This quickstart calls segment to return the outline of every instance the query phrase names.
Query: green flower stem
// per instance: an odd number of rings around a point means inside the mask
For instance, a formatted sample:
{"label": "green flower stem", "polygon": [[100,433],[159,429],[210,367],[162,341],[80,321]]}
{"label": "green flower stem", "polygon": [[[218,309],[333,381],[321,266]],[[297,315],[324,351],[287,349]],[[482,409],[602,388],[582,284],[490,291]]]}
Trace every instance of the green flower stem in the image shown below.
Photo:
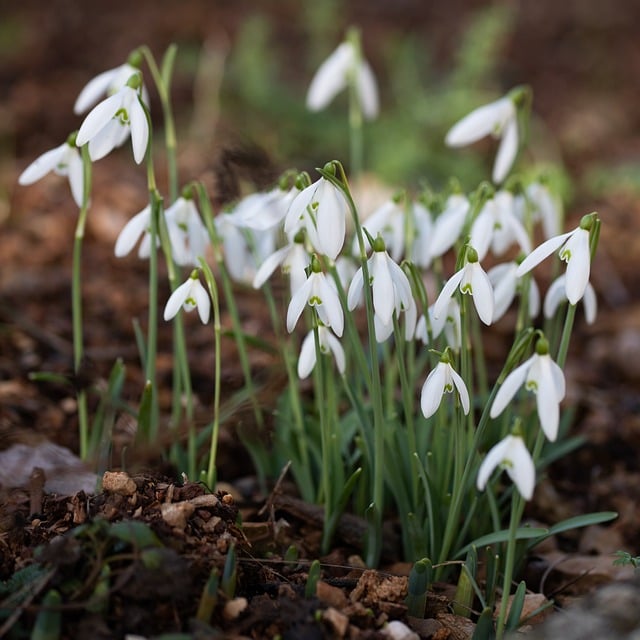
{"label": "green flower stem", "polygon": [[562,368],[564,368],[568,351],[570,340],[576,312],[576,304],[568,304],[567,312],[565,317],[565,321],[563,329],[556,362]]}
{"label": "green flower stem", "polygon": [[[195,186],[198,193],[201,212],[215,253],[215,258],[221,278],[223,292],[228,311],[231,317],[232,330],[240,364],[244,377],[246,391],[251,403],[258,429],[264,430],[264,420],[255,391],[252,378],[245,337],[243,332],[238,309],[233,292],[232,282],[225,265],[222,252],[222,244],[214,224],[213,209],[205,188],[203,184],[197,182]],[[255,465],[261,487],[266,488],[266,479],[262,467],[255,458]]]}
{"label": "green flower stem", "polygon": [[403,334],[399,326],[397,317],[394,311],[393,318],[394,332],[395,336],[397,364],[400,381],[403,406],[403,416],[407,435],[409,450],[409,463],[411,483],[411,493],[410,493],[412,508],[414,512],[418,508],[417,501],[419,481],[419,474],[416,462],[417,444],[414,419],[414,395],[413,386],[409,383],[410,378],[408,373],[407,360],[407,351]]}
{"label": "green flower stem", "polygon": [[217,286],[215,278],[210,268],[204,259],[200,257],[200,263],[208,286],[212,301],[215,350],[214,369],[214,404],[213,408],[214,414],[211,435],[207,477],[207,484],[210,489],[214,490],[217,480],[217,467],[216,465],[220,423],[221,366],[221,329],[219,299]]}
{"label": "green flower stem", "polygon": [[332,469],[333,461],[331,429],[327,419],[327,409],[325,393],[325,363],[320,347],[318,327],[314,311],[314,346],[316,354],[316,366],[313,370],[315,397],[320,423],[322,470],[321,484],[322,500],[324,504],[325,516],[323,521],[322,552],[327,553],[329,549],[333,532],[328,529],[328,523],[333,520],[334,499]]}
{"label": "green flower stem", "polygon": [[[451,505],[448,513],[439,557],[438,564],[445,562],[448,558],[455,539],[460,528],[459,520],[466,490],[469,485],[471,473],[477,472],[478,447],[484,436],[485,430],[489,422],[489,413],[499,387],[520,357],[530,341],[534,330],[527,330],[520,335],[513,345],[502,370],[486,402],[474,433],[473,440],[467,454],[460,480],[452,494]],[[438,577],[442,572],[442,568],[438,568]]]}
{"label": "green flower stem", "polygon": [[[82,251],[91,190],[92,169],[87,143],[81,149],[83,168],[83,190],[82,205],[80,209],[74,236],[72,275],[72,324],[74,373],[78,375],[83,357],[84,346],[82,312]],[[80,388],[77,392],[77,399],[79,430],[79,450],[81,459],[86,460],[89,454],[89,434],[88,413],[86,391]]]}
{"label": "green flower stem", "polygon": [[496,640],[502,640],[504,633],[507,614],[507,608],[511,586],[515,562],[516,540],[516,534],[524,506],[524,502],[518,491],[513,491],[512,496],[511,511],[509,529],[503,577],[502,596],[496,626]]}
{"label": "green flower stem", "polygon": [[293,351],[291,341],[283,339],[282,332],[282,318],[277,309],[273,292],[268,282],[262,288],[270,314],[272,326],[276,335],[284,361],[288,384],[287,386],[294,419],[293,423],[296,434],[296,443],[300,464],[292,466],[292,472],[295,476],[303,498],[309,502],[313,502],[316,497],[315,484],[312,478],[312,471],[307,444],[308,438],[305,432],[304,415],[301,402],[298,377],[295,367],[296,357]]}
{"label": "green flower stem", "polygon": [[162,107],[165,127],[165,141],[169,189],[169,199],[171,204],[177,199],[179,186],[176,157],[177,149],[177,139],[175,131],[175,125],[170,97],[171,77],[177,48],[176,44],[171,44],[165,53],[161,72],[150,49],[145,45],[138,49],[145,57],[156,86]]}

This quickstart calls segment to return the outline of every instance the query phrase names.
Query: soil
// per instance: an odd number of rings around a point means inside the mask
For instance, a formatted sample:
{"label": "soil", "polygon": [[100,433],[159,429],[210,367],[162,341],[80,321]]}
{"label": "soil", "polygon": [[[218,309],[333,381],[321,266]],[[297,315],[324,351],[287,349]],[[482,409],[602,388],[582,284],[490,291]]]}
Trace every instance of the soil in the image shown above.
{"label": "soil", "polygon": [[[117,153],[101,161],[94,177],[92,208],[83,255],[87,355],[80,374],[73,374],[70,292],[71,241],[76,219],[65,181],[47,178],[28,188],[17,187],[17,176],[34,157],[60,143],[78,124],[71,107],[79,89],[93,74],[120,63],[125,54],[143,42],[159,53],[173,40],[195,46],[217,36],[232,46],[241,24],[254,11],[251,2],[224,3],[190,0],[181,3],[116,1],[97,7],[59,0],[46,3],[24,0],[20,4],[1,2],[0,114],[0,454],[22,444],[31,456],[42,455],[51,467],[35,474],[22,462],[14,470],[4,458],[0,497],[0,637],[23,638],[48,610],[62,617],[60,638],[121,638],[127,633],[148,637],[178,631],[194,638],[231,637],[270,638],[379,637],[385,621],[402,620],[422,638],[470,638],[470,622],[451,613],[452,585],[438,584],[427,600],[424,619],[409,618],[405,602],[408,566],[392,554],[377,572],[364,569],[356,532],[361,524],[353,516],[342,521],[331,554],[320,556],[318,531],[323,512],[296,499],[286,481],[263,493],[234,429],[246,416],[237,415],[221,427],[217,492],[211,494],[167,465],[161,453],[171,435],[163,433],[157,448],[132,453],[133,423],[123,415],[117,422],[111,470],[128,469],[105,479],[105,490],[95,495],[77,488],[93,478],[68,452],[78,452],[75,390],[103,385],[117,356],[127,364],[124,398],[135,405],[144,383],[130,319],[146,317],[147,272],[135,258],[119,260],[113,256],[113,241],[128,218],[146,204],[145,172],[133,172]],[[570,401],[577,407],[571,433],[585,436],[586,444],[556,465],[537,489],[526,517],[546,524],[591,511],[614,510],[620,515],[611,526],[587,528],[539,548],[524,570],[529,589],[564,607],[604,583],[629,577],[632,570],[613,566],[613,553],[620,549],[639,554],[640,340],[640,219],[638,158],[640,151],[640,83],[640,51],[636,37],[640,6],[633,2],[554,2],[543,0],[518,9],[512,36],[504,44],[504,86],[525,82],[533,87],[537,111],[554,136],[575,187],[568,223],[595,209],[604,223],[592,280],[599,297],[598,320],[590,327],[579,318],[566,371]],[[460,26],[483,2],[354,2],[347,3],[340,31],[353,20],[373,42],[389,33],[412,29],[432,42],[436,60],[446,67]],[[192,315],[186,318],[192,357],[198,421],[208,421],[213,363],[211,333]],[[180,156],[181,171],[205,181],[219,205],[233,197],[235,189],[220,169],[229,166],[220,150],[198,146]],[[303,45],[303,28],[296,2],[260,2],[261,12],[272,20],[276,34],[295,51]],[[258,295],[241,288],[237,294],[248,332],[264,336],[270,330]],[[265,415],[273,408],[281,379],[277,362],[263,356],[252,363],[261,374]],[[224,394],[228,396],[243,385],[230,339],[223,344]],[[159,376],[161,388],[171,389],[170,328],[160,335]],[[278,172],[258,159],[242,176],[261,188]],[[176,111],[190,102],[192,76],[178,73],[175,86]],[[305,593],[314,559],[321,560],[321,580],[310,594]],[[244,124],[223,113],[218,127],[237,135]],[[70,382],[33,380],[34,370],[66,375]],[[52,586],[64,593],[64,605],[43,606]],[[236,576],[224,576],[235,553]],[[146,528],[110,527],[133,520]],[[215,569],[221,578],[218,591],[209,581]],[[286,555],[292,544],[299,550],[296,559]]]}

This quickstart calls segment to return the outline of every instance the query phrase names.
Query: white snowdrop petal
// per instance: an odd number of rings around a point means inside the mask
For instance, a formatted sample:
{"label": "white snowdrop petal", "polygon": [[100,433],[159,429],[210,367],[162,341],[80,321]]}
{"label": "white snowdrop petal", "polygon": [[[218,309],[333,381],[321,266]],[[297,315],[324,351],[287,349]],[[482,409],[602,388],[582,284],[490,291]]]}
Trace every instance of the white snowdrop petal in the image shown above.
{"label": "white snowdrop petal", "polygon": [[384,325],[390,324],[395,306],[394,301],[393,283],[387,262],[388,256],[385,252],[375,252],[369,262],[370,275],[372,280],[372,293],[374,312],[380,319]]}
{"label": "white snowdrop petal", "polygon": [[540,371],[540,375],[536,381],[537,385],[536,394],[536,401],[538,414],[541,426],[548,440],[552,442],[556,440],[558,431],[559,421],[559,401],[556,395],[556,390],[553,384],[553,379],[547,362],[543,362]]}
{"label": "white snowdrop petal", "polygon": [[102,72],[89,81],[81,91],[77,98],[73,108],[75,114],[79,115],[83,113],[99,100],[102,96],[106,94],[112,80],[120,69],[118,67]]}
{"label": "white snowdrop petal", "polygon": [[320,66],[316,72],[309,87],[306,100],[307,108],[312,111],[319,111],[326,107],[340,91],[346,87],[348,70],[353,63],[353,47],[348,43],[342,43]]}
{"label": "white snowdrop petal", "polygon": [[364,282],[363,277],[363,271],[360,267],[356,272],[350,284],[347,295],[347,306],[350,311],[354,310],[360,301]]}
{"label": "white snowdrop petal", "polygon": [[130,105],[131,136],[134,159],[139,165],[144,159],[148,144],[149,138],[149,130],[147,118],[144,110],[136,94]]}
{"label": "white snowdrop petal", "polygon": [[529,254],[518,267],[516,274],[517,277],[521,277],[536,266],[555,251],[561,247],[568,237],[572,235],[573,231],[571,231],[564,234],[551,238],[540,245]]}
{"label": "white snowdrop petal", "polygon": [[68,163],[68,180],[74,200],[79,207],[82,207],[84,194],[84,171],[83,162],[77,149],[70,149],[67,159]]}
{"label": "white snowdrop petal", "polygon": [[445,379],[445,374],[444,363],[438,363],[435,369],[430,372],[422,388],[421,395],[421,409],[425,418],[428,418],[436,412],[441,402],[444,391]]}
{"label": "white snowdrop petal", "polygon": [[445,141],[448,146],[463,146],[474,142],[495,131],[513,111],[513,105],[509,98],[502,98],[496,101],[480,107],[472,111],[451,128],[445,137]]}
{"label": "white snowdrop petal", "polygon": [[18,179],[19,184],[24,186],[32,184],[40,179],[50,172],[54,170],[56,166],[64,155],[67,144],[63,144],[44,153],[33,161],[21,174]]}
{"label": "white snowdrop petal", "polygon": [[337,368],[341,375],[345,374],[346,364],[346,360],[344,350],[340,342],[334,335],[327,331],[326,336],[327,342],[334,356],[336,363]]}
{"label": "white snowdrop petal", "polygon": [[191,288],[191,278],[177,287],[170,296],[166,304],[163,317],[165,321],[172,319],[178,312],[189,295]]}
{"label": "white snowdrop petal", "polygon": [[571,256],[567,264],[565,285],[567,298],[571,304],[576,304],[583,296],[589,279],[590,271],[590,263],[589,232],[583,229],[578,229],[572,237],[567,242],[563,250],[571,251]]}
{"label": "white snowdrop petal", "polygon": [[594,288],[589,282],[585,289],[583,300],[585,319],[588,324],[593,324],[595,321],[597,313],[597,297]]}
{"label": "white snowdrop petal", "polygon": [[485,325],[490,325],[493,317],[494,299],[494,294],[491,284],[487,275],[481,267],[479,263],[473,263],[474,268],[472,270],[471,280],[473,301],[479,317]]}
{"label": "white snowdrop petal", "polygon": [[460,284],[464,275],[464,269],[461,269],[452,276],[445,284],[441,292],[433,305],[433,316],[437,319],[447,306],[449,301],[456,289]]}
{"label": "white snowdrop petal", "polygon": [[535,486],[535,466],[532,458],[521,437],[515,436],[511,436],[507,454],[510,463],[507,467],[507,472],[510,477],[516,486],[521,496],[526,500],[531,500]]}
{"label": "white snowdrop petal", "polygon": [[318,287],[324,310],[325,311],[331,327],[338,336],[342,335],[344,327],[344,315],[337,292],[329,283],[323,274],[318,283]]}
{"label": "white snowdrop petal", "polygon": [[151,210],[148,206],[127,222],[118,236],[115,244],[114,253],[116,257],[125,257],[133,248],[150,223]]}
{"label": "white snowdrop petal", "polygon": [[287,318],[286,323],[288,332],[291,333],[295,327],[302,312],[308,301],[312,285],[312,281],[310,277],[299,290],[295,293],[290,302],[287,313]]}
{"label": "white snowdrop petal", "polygon": [[114,94],[95,106],[89,113],[81,125],[76,137],[76,142],[77,146],[81,147],[96,135],[114,116],[122,104],[122,94]]}
{"label": "white snowdrop petal", "polygon": [[552,318],[560,304],[566,298],[565,293],[565,276],[563,275],[554,280],[547,291],[544,302],[543,313],[546,319]]}
{"label": "white snowdrop petal", "polygon": [[297,372],[300,379],[304,379],[308,377],[313,369],[316,363],[315,340],[313,331],[312,331],[306,335],[302,343],[299,356]]}
{"label": "white snowdrop petal", "polygon": [[211,303],[210,298],[206,290],[199,280],[194,280],[195,284],[194,284],[191,292],[196,301],[196,304],[201,321],[203,324],[207,324],[210,314]]}
{"label": "white snowdrop petal", "polygon": [[280,264],[284,262],[291,250],[291,246],[287,245],[269,256],[262,262],[256,273],[252,283],[253,288],[258,289],[266,282]]}
{"label": "white snowdrop petal", "polygon": [[451,377],[458,392],[465,416],[469,413],[470,407],[470,400],[468,391],[464,382],[461,376],[449,365],[449,372]]}
{"label": "white snowdrop petal", "polygon": [[476,485],[479,490],[484,490],[489,479],[494,469],[501,465],[510,447],[510,438],[513,436],[508,436],[499,442],[490,449],[479,467]]}
{"label": "white snowdrop petal", "polygon": [[357,76],[357,83],[358,93],[364,117],[369,120],[375,119],[379,112],[379,101],[377,84],[372,69],[366,61],[362,60],[359,66]]}
{"label": "white snowdrop petal", "polygon": [[514,117],[507,121],[502,132],[501,140],[495,160],[492,175],[493,183],[500,184],[505,179],[512,167],[516,157],[518,149],[518,136],[517,119]]}
{"label": "white snowdrop petal", "polygon": [[525,381],[528,372],[533,361],[530,357],[529,359],[512,371],[505,379],[495,397],[490,412],[490,417],[495,418],[500,415]]}

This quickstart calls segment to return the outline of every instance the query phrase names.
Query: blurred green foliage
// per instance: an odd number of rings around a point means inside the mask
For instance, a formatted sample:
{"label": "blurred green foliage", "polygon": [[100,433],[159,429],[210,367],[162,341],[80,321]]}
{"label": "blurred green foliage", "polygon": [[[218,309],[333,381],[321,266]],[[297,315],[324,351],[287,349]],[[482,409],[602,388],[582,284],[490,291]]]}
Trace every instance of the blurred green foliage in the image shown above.
{"label": "blurred green foliage", "polygon": [[[366,169],[392,185],[415,186],[425,180],[437,188],[445,184],[454,170],[465,189],[472,189],[488,175],[495,147],[491,142],[468,150],[447,149],[443,142],[446,131],[462,116],[475,107],[499,97],[511,87],[502,85],[500,74],[502,46],[514,26],[514,11],[508,6],[488,6],[472,14],[462,34],[451,68],[444,70],[436,65],[429,47],[420,34],[391,29],[385,39],[379,42],[373,66],[379,83],[382,107],[379,119],[365,126],[365,161]],[[347,96],[340,94],[324,112],[312,113],[305,108],[306,89],[319,63],[334,50],[345,34],[337,32],[339,3],[331,1],[314,3],[312,13],[306,20],[307,33],[301,43],[277,40],[273,25],[265,14],[255,13],[245,20],[226,62],[220,97],[222,113],[240,131],[244,141],[265,148],[279,166],[311,169],[335,158],[346,162],[348,150]],[[371,60],[374,56],[365,47],[364,56]]]}

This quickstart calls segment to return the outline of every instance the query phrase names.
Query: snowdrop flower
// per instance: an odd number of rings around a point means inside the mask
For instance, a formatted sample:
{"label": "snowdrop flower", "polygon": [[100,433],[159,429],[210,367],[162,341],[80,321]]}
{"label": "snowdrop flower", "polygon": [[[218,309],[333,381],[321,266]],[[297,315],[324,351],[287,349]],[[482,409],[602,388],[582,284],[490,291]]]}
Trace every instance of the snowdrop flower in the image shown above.
{"label": "snowdrop flower", "polygon": [[[444,331],[446,341],[448,346],[455,351],[459,350],[461,346],[461,321],[460,306],[455,298],[451,297],[443,313],[441,313],[437,319],[433,314],[433,304],[428,309],[427,314],[431,331],[431,336],[434,341]],[[427,319],[424,315],[420,317],[416,326],[415,337],[420,340],[425,344],[430,344],[429,334],[427,327]]]}
{"label": "snowdrop flower", "polygon": [[73,197],[78,207],[82,207],[84,186],[83,167],[82,161],[79,151],[75,145],[75,136],[73,133],[63,144],[42,154],[31,163],[21,174],[18,179],[19,185],[31,185],[52,171],[58,175],[67,177]]}
{"label": "snowdrop flower", "polygon": [[466,218],[470,205],[468,199],[462,194],[453,194],[448,197],[442,212],[435,220],[430,245],[430,252],[432,257],[439,257],[448,251],[458,240],[465,223]]}
{"label": "snowdrop flower", "polygon": [[311,272],[301,288],[295,292],[289,304],[286,323],[288,332],[292,332],[304,308],[307,304],[314,307],[322,324],[331,327],[337,336],[342,336],[344,325],[344,316],[337,291],[334,285],[321,270],[320,264],[316,256],[312,256]]}
{"label": "snowdrop flower", "polygon": [[151,244],[151,206],[147,205],[144,209],[131,218],[124,226],[117,238],[114,251],[116,257],[122,257],[127,256],[141,237],[143,238],[139,248],[138,255],[141,259],[149,257]]}
{"label": "snowdrop flower", "polygon": [[470,409],[470,401],[468,392],[464,382],[460,375],[453,369],[448,351],[445,351],[439,363],[429,374],[422,388],[421,395],[421,409],[425,418],[431,417],[437,410],[442,400],[444,393],[452,393],[455,387],[458,393],[464,414],[467,415]]}
{"label": "snowdrop flower", "polygon": [[516,275],[521,277],[536,266],[552,253],[558,249],[560,259],[567,262],[565,285],[566,296],[571,304],[576,304],[583,296],[589,280],[590,268],[590,250],[589,241],[590,229],[594,223],[595,213],[583,217],[579,226],[571,231],[552,238],[544,242],[525,258],[518,268]]}
{"label": "snowdrop flower", "polygon": [[255,231],[262,231],[273,228],[282,222],[292,201],[299,192],[296,187],[286,190],[277,187],[267,192],[260,192],[251,194],[240,200],[233,210],[234,219],[237,226],[251,229]]}
{"label": "snowdrop flower", "polygon": [[115,93],[101,102],[90,111],[83,122],[77,134],[76,144],[80,147],[89,142],[89,156],[95,161],[105,156],[114,148],[124,143],[127,137],[131,136],[134,158],[138,164],[143,160],[147,149],[149,138],[149,127],[146,114],[140,99],[140,90],[141,78],[139,73],[130,79],[128,84],[122,87]]}
{"label": "snowdrop flower", "polygon": [[490,411],[490,417],[495,418],[501,414],[521,386],[533,392],[536,396],[537,410],[542,429],[549,441],[554,442],[557,437],[559,422],[559,405],[565,394],[565,379],[562,370],[551,358],[548,352],[548,343],[544,338],[540,338],[536,345],[536,352],[526,361],[511,372],[505,379],[496,395]]}
{"label": "snowdrop flower", "polygon": [[343,192],[322,176],[321,178],[301,191],[292,201],[285,218],[284,230],[290,237],[297,232],[300,228],[304,228],[311,243],[315,250],[333,260],[337,257],[344,243],[346,230],[346,218],[348,210],[348,205]]}
{"label": "snowdrop flower", "polygon": [[544,183],[537,181],[528,185],[526,189],[526,196],[532,208],[533,220],[541,220],[545,238],[547,239],[560,234],[563,217],[562,204],[557,196],[554,195]]}
{"label": "snowdrop flower", "polygon": [[[494,292],[494,308],[492,322],[499,320],[506,312],[512,303],[518,288],[520,281],[516,274],[518,263],[514,261],[497,265],[490,269],[487,273]],[[532,319],[538,315],[540,308],[540,294],[537,285],[533,279],[530,280],[528,292],[528,307],[529,315]]]}
{"label": "snowdrop flower", "polygon": [[462,293],[472,295],[476,310],[481,320],[488,325],[492,323],[494,304],[494,294],[490,280],[478,261],[477,253],[473,247],[467,245],[466,254],[466,264],[447,281],[433,306],[433,314],[436,319],[444,312],[449,300],[458,288]]}
{"label": "snowdrop flower", "polygon": [[419,202],[415,202],[410,205],[410,211],[413,217],[414,229],[414,234],[410,254],[411,261],[424,270],[429,267],[432,261],[432,249],[431,245],[433,229],[434,225],[431,214],[427,208]]}
{"label": "snowdrop flower", "polygon": [[[345,353],[339,341],[327,327],[320,325],[317,327],[320,352],[323,354],[333,354],[336,364],[341,375],[345,372],[346,364]],[[315,366],[317,359],[314,331],[313,330],[307,334],[302,343],[298,363],[298,375],[301,380],[307,378]]]}
{"label": "snowdrop flower", "polygon": [[[544,302],[543,310],[545,318],[553,318],[558,307],[563,301],[567,300],[566,293],[565,275],[561,275],[553,281],[548,290]],[[582,300],[584,307],[585,319],[588,324],[594,324],[597,313],[597,299],[595,291],[591,284],[587,283]]]}
{"label": "snowdrop flower", "polygon": [[483,491],[491,475],[495,468],[505,469],[521,495],[526,501],[532,499],[535,482],[535,466],[532,458],[521,436],[517,435],[508,435],[498,443],[488,452],[479,469],[477,479],[477,489]]}
{"label": "snowdrop flower", "polygon": [[198,270],[194,269],[188,279],[174,290],[167,302],[164,311],[164,320],[167,321],[173,318],[182,307],[187,313],[197,308],[199,316],[203,324],[207,323],[209,319],[210,309],[210,299],[208,294],[199,279]]}
{"label": "snowdrop flower", "polygon": [[[362,224],[363,229],[366,229],[373,238],[380,235],[384,241],[387,248],[391,256],[396,262],[400,261],[404,253],[405,239],[405,212],[401,203],[397,202],[393,199],[389,199],[374,211]],[[358,249],[358,240],[354,237],[354,244],[353,253],[357,255]],[[365,233],[365,247],[369,249],[369,243]]]}
{"label": "snowdrop flower", "polygon": [[197,265],[199,257],[204,257],[208,241],[208,234],[205,226],[201,219],[195,204],[192,198],[180,196],[165,212],[165,217],[174,260],[177,265],[184,266]]}
{"label": "snowdrop flower", "polygon": [[214,220],[217,232],[223,243],[223,254],[226,267],[232,279],[237,282],[252,284],[257,272],[258,265],[263,263],[266,258],[276,251],[276,227],[257,233],[251,229],[238,226],[234,213],[220,213]]}
{"label": "snowdrop flower", "polygon": [[294,241],[279,249],[266,258],[257,271],[252,283],[253,287],[257,289],[261,287],[273,273],[279,265],[281,268],[282,272],[289,275],[291,296],[302,287],[307,278],[305,270],[312,260],[304,245],[304,235],[301,231],[294,239]]}
{"label": "snowdrop flower", "polygon": [[373,119],[378,115],[379,107],[378,91],[375,77],[368,63],[363,59],[357,46],[352,41],[346,41],[341,44],[321,65],[314,76],[308,90],[306,102],[308,110],[319,111],[325,108],[332,101],[335,96],[348,86],[352,82],[354,83],[364,118]]}
{"label": "snowdrop flower", "polygon": [[[140,73],[140,68],[141,58],[139,54],[133,53],[128,62],[117,67],[110,69],[99,74],[89,81],[81,91],[77,98],[73,109],[75,114],[79,115],[85,112],[99,101],[102,97],[112,95],[124,87],[132,76]],[[144,103],[148,105],[149,102],[145,87],[142,87],[142,96]]]}
{"label": "snowdrop flower", "polygon": [[502,255],[511,245],[515,241],[519,244],[523,252],[528,254],[531,250],[531,244],[527,233],[521,221],[517,218],[516,213],[513,194],[507,191],[500,191],[495,194],[494,198],[487,200],[472,225],[470,233],[470,244],[477,250],[479,260],[483,260],[489,249],[496,255]]}
{"label": "snowdrop flower", "polygon": [[478,108],[471,112],[451,128],[446,136],[445,141],[448,146],[456,147],[463,146],[473,143],[489,134],[501,139],[492,174],[493,182],[497,184],[502,182],[509,172],[515,160],[518,149],[518,134],[517,113],[515,101],[523,90],[516,89],[506,96],[496,101]]}
{"label": "snowdrop flower", "polygon": [[[403,310],[405,313],[405,336],[408,341],[413,337],[417,318],[417,308],[411,290],[410,282],[403,270],[394,262],[385,249],[383,240],[379,237],[374,242],[374,252],[367,262],[372,294],[374,315],[375,333],[377,342],[383,342],[393,333],[393,313],[397,318]],[[349,310],[353,310],[361,299],[364,282],[362,266],[356,273],[349,288],[347,296],[347,305]]]}

